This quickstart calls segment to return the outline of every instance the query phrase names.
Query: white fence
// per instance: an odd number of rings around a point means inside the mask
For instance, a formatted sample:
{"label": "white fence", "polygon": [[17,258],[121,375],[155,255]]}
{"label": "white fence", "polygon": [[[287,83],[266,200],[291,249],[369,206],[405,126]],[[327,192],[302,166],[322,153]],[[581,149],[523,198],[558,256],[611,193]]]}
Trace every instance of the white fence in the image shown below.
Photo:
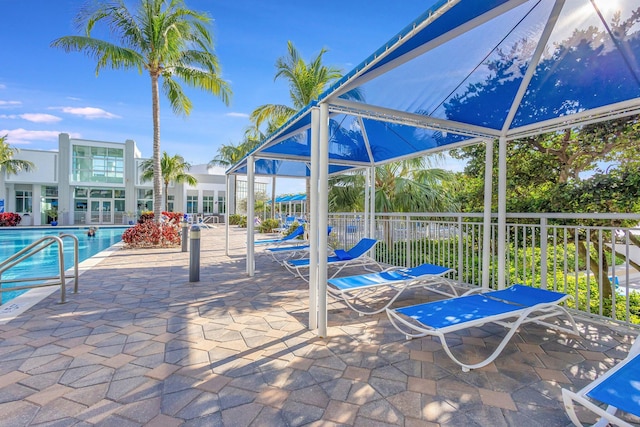
{"label": "white fence", "polygon": [[[521,283],[561,291],[574,296],[568,306],[588,315],[629,325],[640,325],[640,227],[640,215],[624,214],[507,214],[506,285]],[[482,260],[485,249],[490,252],[490,287],[497,285],[497,216],[493,218],[490,234],[490,248],[483,248],[483,214],[436,213],[388,214],[375,216],[375,236],[369,236],[368,227],[362,214],[339,213],[330,215],[328,223],[334,227],[330,241],[335,247],[350,247],[363,237],[374,237],[380,241],[376,248],[376,256],[379,261],[390,265],[411,267],[426,262],[455,268],[457,272],[455,278],[459,283],[478,286],[482,281]]]}

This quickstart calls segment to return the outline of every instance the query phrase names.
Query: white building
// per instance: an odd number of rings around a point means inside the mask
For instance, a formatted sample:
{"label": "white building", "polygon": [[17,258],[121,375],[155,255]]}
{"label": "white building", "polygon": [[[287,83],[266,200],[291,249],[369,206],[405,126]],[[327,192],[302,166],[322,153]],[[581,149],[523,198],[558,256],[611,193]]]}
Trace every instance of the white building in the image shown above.
{"label": "white building", "polygon": [[[153,211],[153,186],[151,181],[142,182],[140,165],[144,160],[134,141],[128,140],[124,143],[71,139],[68,134],[60,134],[58,151],[31,150],[23,149],[14,158],[28,160],[36,165],[35,170],[14,175],[1,174],[0,200],[4,201],[4,211],[19,213],[23,218],[21,225],[40,225],[50,223],[52,218],[46,213],[49,209],[57,207],[59,216],[58,221],[60,225],[111,224],[125,224],[136,219],[142,211]],[[169,211],[181,212],[205,216],[224,214],[228,202],[236,206],[232,179],[231,200],[226,196],[226,181],[223,168],[209,168],[205,165],[194,165],[188,172],[199,181],[195,188],[185,184],[170,184],[167,199]],[[268,181],[264,179],[256,183],[256,191],[266,191]]]}

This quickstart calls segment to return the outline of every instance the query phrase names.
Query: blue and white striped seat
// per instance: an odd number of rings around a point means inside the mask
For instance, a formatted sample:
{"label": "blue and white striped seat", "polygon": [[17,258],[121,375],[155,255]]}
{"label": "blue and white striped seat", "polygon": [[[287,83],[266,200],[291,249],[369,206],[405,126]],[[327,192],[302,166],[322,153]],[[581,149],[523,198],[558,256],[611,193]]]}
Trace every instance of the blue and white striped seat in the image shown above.
{"label": "blue and white striped seat", "polygon": [[[362,315],[368,315],[380,313],[390,306],[406,289],[416,286],[422,286],[431,290],[449,297],[457,297],[457,292],[452,282],[443,276],[456,272],[452,268],[426,263],[412,268],[396,268],[392,270],[346,277],[328,279],[328,294],[333,297],[342,301],[355,311]],[[442,285],[446,286],[446,290],[440,289]],[[392,296],[386,296],[390,291]]]}

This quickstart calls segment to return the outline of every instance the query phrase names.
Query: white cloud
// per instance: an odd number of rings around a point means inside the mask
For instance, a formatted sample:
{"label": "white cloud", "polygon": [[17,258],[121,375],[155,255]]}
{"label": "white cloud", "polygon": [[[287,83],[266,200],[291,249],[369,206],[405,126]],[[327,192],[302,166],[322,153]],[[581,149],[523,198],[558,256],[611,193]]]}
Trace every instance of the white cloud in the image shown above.
{"label": "white cloud", "polygon": [[82,117],[89,120],[98,119],[113,119],[122,118],[119,116],[108,112],[102,109],[93,107],[59,107],[59,109],[65,113]]}
{"label": "white cloud", "polygon": [[80,101],[81,99],[82,98],[68,96],[67,99],[74,101]]}
{"label": "white cloud", "polygon": [[17,106],[23,104],[19,101],[6,101],[0,100],[0,108],[5,107],[10,107]]}
{"label": "white cloud", "polygon": [[38,123],[53,123],[61,121],[62,119],[56,116],[47,114],[31,113],[25,113],[27,114],[14,115],[16,114],[10,115],[0,115],[0,119],[23,119],[31,122]]}
{"label": "white cloud", "polygon": [[27,113],[19,115],[21,118],[28,121],[36,123],[53,123],[58,122],[62,120],[62,118],[53,115],[40,113]]}
{"label": "white cloud", "polygon": [[2,84],[0,84],[0,90],[5,89],[6,89],[6,85]]}
{"label": "white cloud", "polygon": [[[31,144],[31,141],[44,141],[57,142],[58,136],[62,132],[57,130],[45,131],[36,131],[19,128],[10,130],[6,129],[0,130],[0,135],[7,135],[7,139],[6,142],[12,145],[27,145]],[[69,133],[71,138],[79,138],[82,136],[77,133]]]}
{"label": "white cloud", "polygon": [[232,113],[226,113],[225,116],[230,117],[248,118],[249,116],[248,114],[244,113],[234,112],[230,112]]}

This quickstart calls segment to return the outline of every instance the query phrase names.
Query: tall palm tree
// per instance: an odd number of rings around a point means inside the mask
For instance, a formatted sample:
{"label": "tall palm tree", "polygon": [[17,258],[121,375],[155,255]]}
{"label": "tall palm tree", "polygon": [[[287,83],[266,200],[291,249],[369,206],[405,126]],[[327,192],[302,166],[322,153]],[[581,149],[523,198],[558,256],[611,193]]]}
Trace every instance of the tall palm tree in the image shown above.
{"label": "tall palm tree", "polygon": [[[99,0],[95,8],[82,8],[76,20],[85,28],[85,36],[66,36],[53,41],[51,46],[61,48],[68,52],[73,51],[83,52],[97,61],[96,74],[104,67],[115,69],[137,69],[141,74],[145,69],[151,79],[153,130],[153,166],[154,212],[156,221],[160,221],[162,198],[161,154],[160,145],[160,109],[159,86],[160,81],[174,113],[189,115],[193,104],[183,91],[177,78],[189,86],[204,90],[218,97],[228,106],[231,94],[229,84],[220,77],[220,70],[218,59],[213,50],[213,38],[207,27],[212,19],[206,14],[187,9],[182,0],[137,0],[137,10],[129,11],[126,0]],[[119,44],[90,37],[97,23],[103,23]]]}
{"label": "tall palm tree", "polygon": [[[389,212],[439,212],[455,210],[454,191],[449,191],[453,176],[450,172],[433,166],[436,159],[420,157],[403,161],[391,163],[376,167],[375,176],[375,204],[376,212],[382,213]],[[363,174],[352,174],[331,178],[330,183],[329,203],[332,211],[349,211],[362,210],[364,206],[364,186],[365,182]]]}
{"label": "tall palm tree", "polygon": [[[454,188],[453,174],[448,171],[434,167],[439,157],[420,157],[386,164],[375,168],[375,209],[377,213],[402,212],[454,212],[459,210],[453,195],[457,194]],[[361,211],[364,207],[364,175],[356,174],[338,176],[330,179],[329,206],[332,211]],[[383,221],[385,241],[390,244],[392,240],[388,221]]]}
{"label": "tall palm tree", "polygon": [[[264,136],[259,131],[256,127],[251,126],[245,130],[244,140],[240,143],[236,145],[232,143],[230,144],[224,144],[219,147],[217,154],[208,164],[210,167],[215,166],[221,166],[226,168],[232,166],[241,160],[250,152],[260,144]],[[235,174],[234,177],[233,175],[235,189]]]}
{"label": "tall palm tree", "polygon": [[266,104],[258,107],[250,114],[250,119],[258,128],[264,123],[268,123],[268,127],[274,130],[282,125],[299,110],[318,98],[328,86],[332,82],[342,77],[342,73],[340,69],[322,64],[322,57],[327,51],[324,47],[311,62],[306,63],[290,40],[287,44],[288,55],[277,59],[275,81],[279,78],[284,78],[288,80],[291,99],[293,106],[278,104]]}
{"label": "tall palm tree", "polygon": [[35,169],[35,164],[26,160],[15,159],[13,158],[15,154],[19,153],[19,149],[10,146],[6,141],[8,135],[0,136],[0,173],[3,173],[7,175],[14,175],[23,171],[28,172]]}
{"label": "tall palm tree", "polygon": [[[168,196],[168,187],[171,182],[176,183],[187,183],[192,186],[197,185],[197,179],[193,176],[187,173],[191,166],[182,156],[178,155],[170,156],[164,151],[161,160],[161,172],[164,184],[164,194]],[[141,178],[142,182],[154,179],[155,164],[153,159],[149,159],[142,162],[140,166],[142,171]],[[168,212],[168,197],[165,197],[165,203],[164,210]],[[155,210],[154,217],[155,219]]]}
{"label": "tall palm tree", "polygon": [[[281,126],[299,110],[318,98],[330,85],[342,77],[342,71],[336,67],[323,65],[322,59],[327,50],[323,48],[312,61],[306,63],[291,41],[287,41],[287,55],[276,59],[276,73],[274,80],[281,78],[288,80],[292,106],[277,104],[266,104],[258,107],[250,114],[250,119],[257,128],[266,123],[267,134],[271,133]],[[358,90],[346,94],[349,98],[358,100],[362,99]],[[306,179],[306,194],[310,195],[310,180]],[[307,212],[309,212],[310,197],[307,197]]]}

